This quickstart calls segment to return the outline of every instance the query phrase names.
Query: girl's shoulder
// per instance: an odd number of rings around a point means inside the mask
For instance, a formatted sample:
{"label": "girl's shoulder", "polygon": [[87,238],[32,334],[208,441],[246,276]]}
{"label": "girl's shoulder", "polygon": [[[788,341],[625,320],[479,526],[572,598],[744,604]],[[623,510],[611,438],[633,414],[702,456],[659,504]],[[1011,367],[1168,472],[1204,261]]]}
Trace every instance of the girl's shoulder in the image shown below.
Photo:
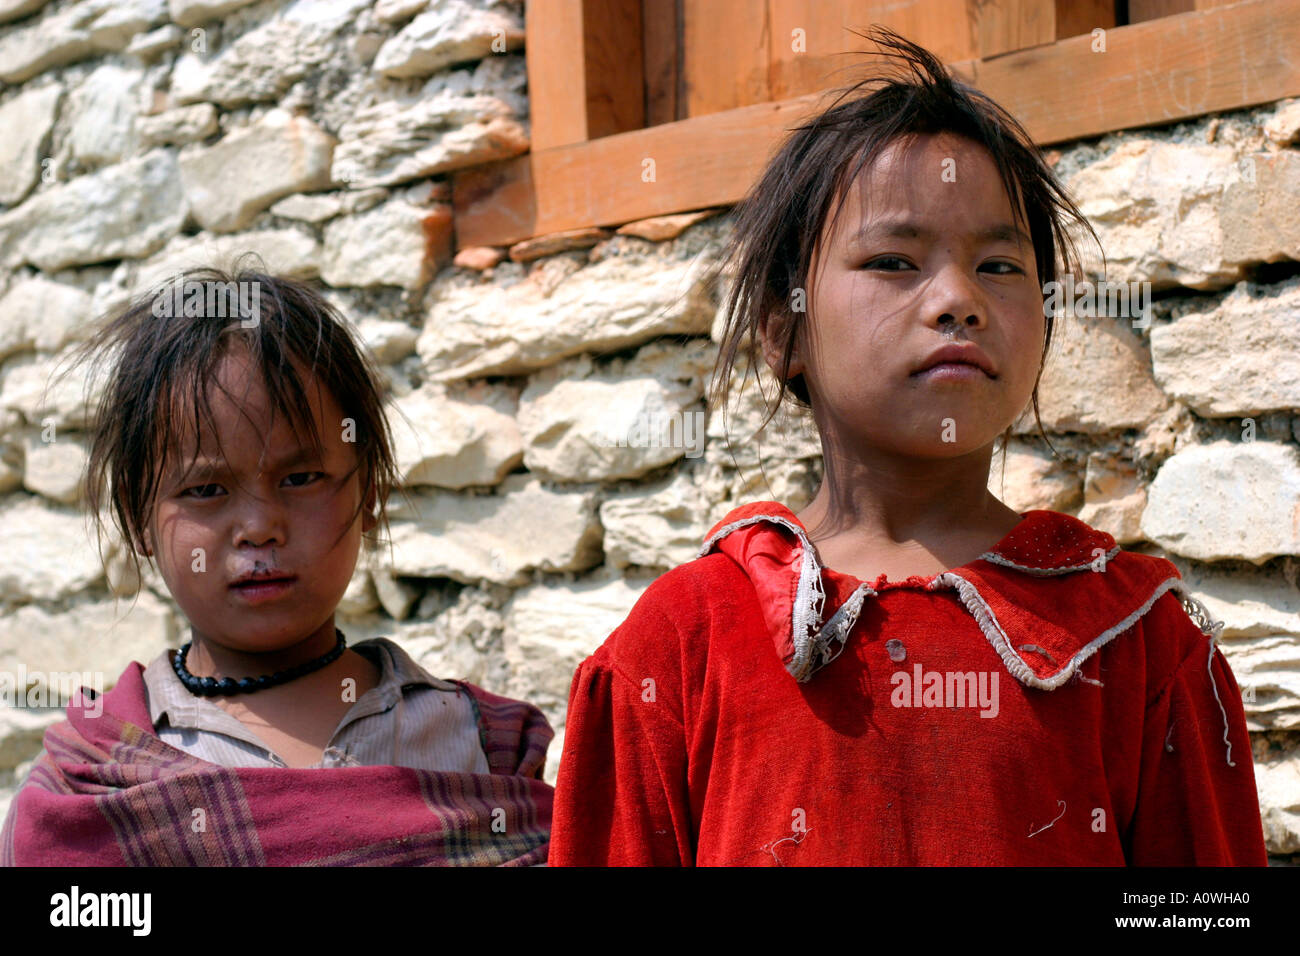
{"label": "girl's shoulder", "polygon": [[1113,663],[1143,677],[1151,697],[1194,655],[1209,659],[1222,626],[1195,596],[1176,565],[1166,557],[1121,548],[1112,536],[1068,514],[1043,510],[1028,512],[1017,539],[960,571],[959,589],[963,600],[1011,672],[1023,685],[1049,691],[1080,678],[1085,663],[1104,649]]}
{"label": "girl's shoulder", "polygon": [[687,655],[699,650],[719,628],[732,629],[758,619],[750,580],[742,568],[722,554],[711,554],[690,560],[664,573],[651,582],[636,600],[624,621],[610,635],[592,659],[606,663],[616,658],[644,660],[648,657]]}
{"label": "girl's shoulder", "polygon": [[668,628],[687,635],[707,629],[721,618],[731,620],[753,605],[751,568],[731,554],[713,547],[720,538],[719,529],[730,525],[737,517],[748,518],[743,524],[758,530],[764,515],[771,511],[760,502],[736,508],[706,534],[694,558],[676,566],[656,578],[637,599],[624,626],[616,632],[644,627]]}

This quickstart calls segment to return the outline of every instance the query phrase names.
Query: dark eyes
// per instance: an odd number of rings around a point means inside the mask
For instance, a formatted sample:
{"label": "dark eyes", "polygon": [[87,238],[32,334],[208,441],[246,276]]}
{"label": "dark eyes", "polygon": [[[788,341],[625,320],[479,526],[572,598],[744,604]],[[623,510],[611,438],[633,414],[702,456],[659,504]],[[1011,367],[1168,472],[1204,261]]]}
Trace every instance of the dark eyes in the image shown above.
{"label": "dark eyes", "polygon": [[[890,267],[886,264],[896,264],[903,267],[909,267],[910,263],[898,256],[881,256],[863,263],[862,269],[877,269],[881,271],[904,271],[900,268]],[[1023,273],[1022,269],[1010,262],[998,261],[984,263],[983,268],[1004,268],[1008,271],[996,271],[995,275],[1006,275]]]}
{"label": "dark eyes", "polygon": [[192,493],[220,487],[212,483],[207,485],[197,486],[187,489],[181,493],[181,497],[189,497],[203,499],[212,496],[200,494],[194,494]]}
{"label": "dark eyes", "polygon": [[[203,492],[222,488],[220,484],[213,483],[190,487],[181,492],[181,497],[186,497],[198,500],[207,500],[216,496],[208,494],[199,494],[195,492]],[[298,478],[318,476],[312,481],[289,485],[298,488],[304,487],[325,476],[323,472],[301,472],[292,474],[286,477],[286,482]]]}
{"label": "dark eyes", "polygon": [[901,271],[900,269],[894,268],[886,268],[886,264],[891,263],[905,266],[909,264],[897,256],[882,256],[865,263],[861,268],[875,268],[884,271]]}

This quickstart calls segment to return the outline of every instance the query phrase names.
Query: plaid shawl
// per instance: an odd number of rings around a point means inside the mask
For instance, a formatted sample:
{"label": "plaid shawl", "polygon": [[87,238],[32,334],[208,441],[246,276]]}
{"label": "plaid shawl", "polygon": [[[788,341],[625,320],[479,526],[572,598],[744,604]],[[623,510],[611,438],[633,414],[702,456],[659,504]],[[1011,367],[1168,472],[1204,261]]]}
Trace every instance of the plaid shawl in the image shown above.
{"label": "plaid shawl", "polygon": [[79,693],[68,707],[66,720],[46,730],[43,753],[14,800],[0,836],[0,865],[284,866],[289,865],[533,865],[546,862],[554,789],[541,779],[547,746],[554,735],[543,715],[531,705],[494,695],[466,682],[457,682],[472,696],[490,774],[447,773],[388,766],[295,769],[223,767],[186,754],[157,738],[148,714],[141,665],[133,662],[105,698],[100,716]]}

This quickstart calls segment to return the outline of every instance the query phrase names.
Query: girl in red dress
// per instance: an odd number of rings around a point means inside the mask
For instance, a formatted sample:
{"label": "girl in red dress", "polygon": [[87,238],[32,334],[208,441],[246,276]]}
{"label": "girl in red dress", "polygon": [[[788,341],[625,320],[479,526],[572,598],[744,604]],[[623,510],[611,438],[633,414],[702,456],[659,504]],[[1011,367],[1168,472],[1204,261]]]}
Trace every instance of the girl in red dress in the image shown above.
{"label": "girl in red dress", "polygon": [[714,395],[723,408],[735,359],[765,360],[786,395],[811,409],[823,447],[824,479],[812,502],[797,514],[777,502],[749,503],[726,516],[706,537],[697,559],[660,577],[572,682],[550,850],[550,864],[775,865],[1264,865],[1266,858],[1244,711],[1232,673],[1214,643],[1219,631],[1166,559],[1122,551],[1110,535],[1053,510],[1013,511],[987,491],[991,452],[1036,394],[1054,328],[1044,298],[1059,269],[1079,272],[1067,225],[1089,228],[1017,122],[985,96],[953,80],[933,55],[884,30],[874,36],[910,69],[859,97],[842,100],[792,133],[740,208],[727,261],[734,266]]}

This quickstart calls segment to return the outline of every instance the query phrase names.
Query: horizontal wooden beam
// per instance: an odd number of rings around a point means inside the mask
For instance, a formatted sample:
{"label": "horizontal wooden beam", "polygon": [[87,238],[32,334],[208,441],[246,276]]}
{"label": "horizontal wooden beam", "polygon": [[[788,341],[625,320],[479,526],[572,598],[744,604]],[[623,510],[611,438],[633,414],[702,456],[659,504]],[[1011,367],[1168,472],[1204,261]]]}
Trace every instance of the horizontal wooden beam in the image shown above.
{"label": "horizontal wooden beam", "polygon": [[[1300,93],[1300,0],[1246,0],[1240,3],[1106,30],[1104,53],[1093,36],[1082,35],[991,59],[952,64],[953,72],[991,96],[1018,118],[1039,145],[1085,138],[1120,129],[1157,125],[1209,113],[1265,103]],[[742,199],[790,128],[828,101],[824,93],[759,104],[530,153],[517,158],[462,171],[452,178],[458,246],[503,245],[533,236],[582,227],[614,225],[646,217],[734,203]]]}
{"label": "horizontal wooden beam", "polygon": [[1097,50],[1097,37],[1082,35],[986,61],[954,64],[953,71],[1000,103],[1022,122],[1036,142],[1045,144],[1085,138],[1116,130],[1158,125],[1206,114],[1265,103],[1300,93],[1300,0],[1248,0],[1234,5],[1176,15],[1104,31],[1105,52]]}

